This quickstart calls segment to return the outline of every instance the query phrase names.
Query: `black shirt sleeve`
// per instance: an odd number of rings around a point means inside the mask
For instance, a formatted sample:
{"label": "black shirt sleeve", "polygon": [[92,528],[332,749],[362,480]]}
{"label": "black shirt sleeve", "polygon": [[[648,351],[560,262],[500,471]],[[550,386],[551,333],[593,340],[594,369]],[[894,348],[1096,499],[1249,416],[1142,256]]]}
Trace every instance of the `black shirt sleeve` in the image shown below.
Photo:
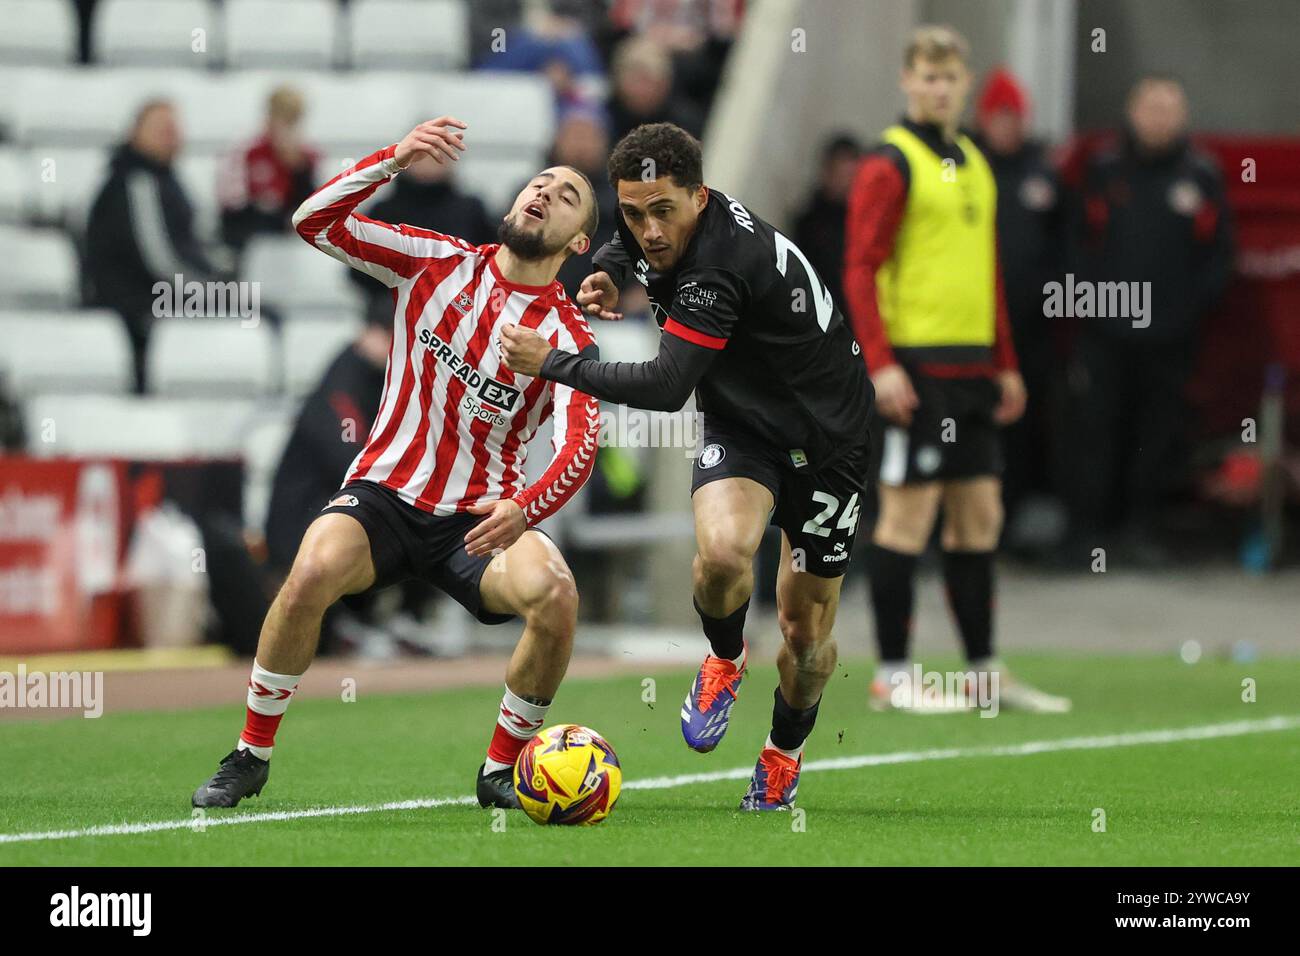
{"label": "black shirt sleeve", "polygon": [[599,249],[592,257],[592,263],[593,271],[604,271],[609,275],[617,287],[622,287],[627,277],[627,271],[631,264],[631,260],[626,247],[622,244],[620,232],[616,229],[612,238]]}
{"label": "black shirt sleeve", "polygon": [[580,355],[554,348],[548,355],[540,371],[540,378],[561,383],[605,401],[653,410],[676,411],[682,407],[717,354],[717,350],[697,345],[675,335],[662,334],[657,357],[647,362],[598,362],[589,357],[586,350]]}

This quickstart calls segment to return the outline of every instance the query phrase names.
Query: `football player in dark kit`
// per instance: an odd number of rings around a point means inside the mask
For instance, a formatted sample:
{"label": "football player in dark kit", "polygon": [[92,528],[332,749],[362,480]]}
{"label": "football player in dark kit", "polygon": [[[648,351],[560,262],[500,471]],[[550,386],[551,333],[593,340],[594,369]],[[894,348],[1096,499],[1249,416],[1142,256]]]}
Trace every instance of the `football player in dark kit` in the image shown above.
{"label": "football player in dark kit", "polygon": [[703,185],[701,144],[678,126],[663,123],[638,126],[615,147],[608,172],[618,194],[618,234],[592,258],[596,271],[583,282],[577,301],[591,316],[617,320],[618,289],[629,273],[646,287],[662,332],[657,358],[641,363],[601,363],[594,356],[561,351],[526,329],[503,329],[503,351],[512,370],[570,385],[603,400],[656,410],[678,410],[694,390],[704,421],[703,448],[694,461],[692,492],[697,542],[693,571],[695,605],[711,648],[682,707],[681,726],[687,745],[701,753],[715,749],[724,734],[745,668],[744,620],[753,586],[752,560],[769,519],[782,529],[782,560],[777,581],[779,622],[783,638],[771,728],[741,807],[752,810],[788,810],[795,798],[804,742],[812,730],[823,689],[837,662],[832,632],[844,572],[850,559],[869,457],[867,419],[873,393],[857,342],[820,277],[797,246],[737,200]]}

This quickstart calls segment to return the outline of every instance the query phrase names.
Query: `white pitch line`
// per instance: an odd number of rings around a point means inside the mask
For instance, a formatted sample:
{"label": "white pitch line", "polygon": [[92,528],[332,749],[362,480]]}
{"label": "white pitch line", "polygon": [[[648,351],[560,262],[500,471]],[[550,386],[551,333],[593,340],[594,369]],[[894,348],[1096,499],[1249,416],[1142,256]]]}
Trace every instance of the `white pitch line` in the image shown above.
{"label": "white pitch line", "polygon": [[[1100,736],[1063,738],[994,746],[907,751],[825,759],[805,763],[803,772],[858,769],[867,767],[962,758],[1010,757],[1076,750],[1107,749],[1143,745],[1176,743],[1300,729],[1300,714],[1185,728],[1143,731]],[[102,825],[79,829],[0,834],[0,844],[141,834],[232,825],[434,808],[455,805],[474,805],[477,801],[472,795],[452,798],[431,798],[362,805],[327,807],[162,821]],[[721,771],[642,779],[624,783],[623,790],[655,790],[749,778],[752,766]]]}

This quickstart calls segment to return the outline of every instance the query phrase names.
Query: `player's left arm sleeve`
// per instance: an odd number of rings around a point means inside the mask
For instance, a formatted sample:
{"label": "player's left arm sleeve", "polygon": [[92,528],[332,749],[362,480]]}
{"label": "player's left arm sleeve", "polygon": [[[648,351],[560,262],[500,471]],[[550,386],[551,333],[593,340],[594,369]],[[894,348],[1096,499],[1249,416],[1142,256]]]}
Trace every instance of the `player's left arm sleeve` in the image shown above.
{"label": "player's left arm sleeve", "polygon": [[682,276],[661,336],[657,357],[645,362],[600,363],[556,349],[549,354],[542,367],[541,378],[563,382],[606,401],[652,410],[675,411],[681,408],[720,351],[725,348],[745,296],[743,279],[719,269],[694,270]]}
{"label": "player's left arm sleeve", "polygon": [[[557,511],[576,493],[589,478],[594,465],[599,424],[599,406],[593,396],[555,382],[551,387],[554,417],[553,457],[541,478],[517,494],[513,500],[522,508],[527,524],[531,527]],[[593,344],[588,351],[596,351]]]}
{"label": "player's left arm sleeve", "polygon": [[996,278],[995,301],[995,324],[992,356],[994,368],[999,372],[1006,371],[1018,371],[1018,361],[1012,336],[1006,299],[1000,248],[995,254],[995,272]]}
{"label": "player's left arm sleeve", "polygon": [[592,270],[606,272],[617,286],[621,286],[626,280],[628,270],[631,264],[631,260],[627,249],[622,243],[620,234],[616,229],[612,238],[598,249],[592,257]]}

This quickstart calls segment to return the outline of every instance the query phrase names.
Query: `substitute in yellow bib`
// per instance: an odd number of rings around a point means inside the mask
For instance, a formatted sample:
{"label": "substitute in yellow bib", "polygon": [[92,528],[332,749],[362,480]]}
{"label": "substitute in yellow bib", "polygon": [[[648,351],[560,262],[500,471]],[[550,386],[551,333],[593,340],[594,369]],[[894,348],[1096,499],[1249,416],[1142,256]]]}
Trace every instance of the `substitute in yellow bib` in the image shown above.
{"label": "substitute in yellow bib", "polygon": [[867,560],[880,662],[870,690],[873,707],[920,709],[961,706],[951,701],[936,705],[911,687],[909,650],[916,562],[927,545],[940,507],[945,515],[941,538],[946,589],[971,670],[998,672],[999,705],[1045,711],[1067,710],[1070,703],[1011,680],[993,654],[994,556],[1002,524],[1000,427],[1021,417],[1026,394],[1012,345],[998,264],[995,179],[984,156],[958,126],[970,86],[966,42],[949,27],[919,27],[906,48],[900,84],[908,102],[905,116],[883,132],[879,146],[862,162],[849,198],[844,285],[847,310],[876,391],[876,407],[886,421],[879,480],[880,510]]}

